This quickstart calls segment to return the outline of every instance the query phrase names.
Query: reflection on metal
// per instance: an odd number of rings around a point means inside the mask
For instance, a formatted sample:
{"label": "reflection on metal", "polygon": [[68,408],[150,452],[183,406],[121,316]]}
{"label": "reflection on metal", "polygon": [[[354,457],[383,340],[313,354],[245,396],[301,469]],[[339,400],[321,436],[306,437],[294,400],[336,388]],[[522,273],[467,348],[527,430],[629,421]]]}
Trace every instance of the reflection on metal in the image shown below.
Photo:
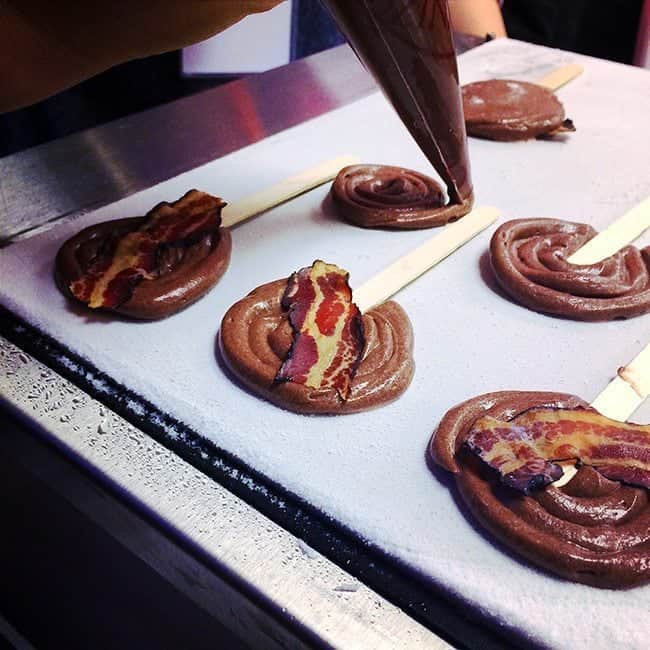
{"label": "reflection on metal", "polygon": [[[279,620],[287,626],[310,631],[312,638],[333,647],[403,648],[418,647],[442,649],[450,646],[360,582],[186,462],[4,338],[0,336],[0,384],[3,388],[0,406],[18,414],[20,419],[30,423],[77,461],[92,468],[140,506],[171,528],[170,538],[183,537],[214,561],[215,571],[196,565],[188,566],[186,557],[177,555],[167,564],[167,555],[155,544],[140,545],[128,521],[110,523],[111,533],[129,545],[149,565],[173,582],[180,590],[254,647],[291,647],[282,624],[270,630],[269,616],[234,594],[232,588],[219,583],[219,575],[231,582],[235,576],[244,594],[252,590],[269,600]],[[96,521],[96,505],[87,501],[76,506]]]}
{"label": "reflection on metal", "polygon": [[0,241],[59,218],[112,202],[362,97],[372,91],[374,84],[346,45],[262,74],[243,79],[0,159]]}

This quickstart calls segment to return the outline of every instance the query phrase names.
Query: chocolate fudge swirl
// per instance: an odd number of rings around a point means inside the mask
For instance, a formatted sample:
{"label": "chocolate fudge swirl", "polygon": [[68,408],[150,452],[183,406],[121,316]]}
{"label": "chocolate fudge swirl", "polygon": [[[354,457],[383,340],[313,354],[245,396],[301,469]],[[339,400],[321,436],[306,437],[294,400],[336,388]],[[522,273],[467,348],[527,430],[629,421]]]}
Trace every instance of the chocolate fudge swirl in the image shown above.
{"label": "chocolate fudge swirl", "polygon": [[562,130],[575,130],[571,121],[566,120],[564,107],[552,91],[536,84],[526,82],[502,79],[493,79],[469,84],[462,87],[462,97],[467,133],[472,136],[500,141],[512,141],[530,139]]}
{"label": "chocolate fudge swirl", "polygon": [[[183,309],[203,296],[220,278],[228,267],[231,250],[231,236],[227,229],[221,228],[205,235],[198,241],[186,247],[167,246],[161,249],[157,262],[158,266],[155,278],[144,280],[134,287],[133,294],[129,299],[111,310],[135,319],[152,320],[163,318]],[[69,288],[71,283],[85,274],[96,259],[113,251],[120,239],[130,232],[137,230],[144,222],[147,217],[131,217],[100,223],[86,228],[65,242],[57,254],[55,265],[55,279],[59,288],[65,295],[75,299]]]}
{"label": "chocolate fudge swirl", "polygon": [[250,389],[276,405],[291,411],[308,414],[333,414],[352,413],[377,407],[397,399],[409,386],[414,373],[412,328],[407,315],[397,303],[389,301],[367,312],[363,317],[366,341],[364,356],[353,380],[350,395],[343,403],[334,388],[316,389],[297,383],[274,383],[274,379],[291,346],[293,335],[286,313],[281,309],[281,300],[288,281],[283,279],[260,286],[230,308],[223,318],[219,338],[221,355],[230,370]]}
{"label": "chocolate fudge swirl", "polygon": [[650,582],[650,506],[648,490],[629,486],[605,478],[592,468],[583,466],[567,484],[558,488],[551,485],[528,496],[502,485],[493,471],[463,445],[475,421],[486,414],[506,421],[535,406],[564,408],[589,407],[585,402],[576,396],[558,393],[503,391],[486,394],[463,402],[446,413],[430,441],[429,454],[436,463],[454,474],[460,494],[477,520],[501,542],[533,563],[567,579],[602,588],[627,588]]}
{"label": "chocolate fudge swirl", "polygon": [[641,250],[633,246],[627,246],[615,254],[597,263],[588,265],[575,265],[568,262],[567,258],[597,233],[590,225],[551,219],[520,219],[506,222],[495,231],[490,244],[490,258],[496,278],[503,289],[518,302],[533,310],[578,320],[593,321],[632,317],[650,312],[650,246]]}
{"label": "chocolate fudge swirl", "polygon": [[443,189],[435,180],[416,171],[400,167],[381,165],[353,165],[341,169],[332,186],[331,193],[333,202],[341,216],[352,223],[367,228],[417,229],[443,225],[467,214],[472,207],[473,199],[472,194],[459,204],[446,204]]}

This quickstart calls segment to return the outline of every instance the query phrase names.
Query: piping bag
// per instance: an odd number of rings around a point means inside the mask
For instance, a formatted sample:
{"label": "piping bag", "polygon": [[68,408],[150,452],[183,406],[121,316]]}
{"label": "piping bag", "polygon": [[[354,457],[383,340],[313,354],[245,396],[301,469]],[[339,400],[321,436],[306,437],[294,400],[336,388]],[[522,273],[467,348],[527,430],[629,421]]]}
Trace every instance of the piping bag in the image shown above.
{"label": "piping bag", "polygon": [[471,204],[474,199],[467,150],[467,143],[455,52],[453,46],[447,0],[321,0],[332,14],[360,59],[373,76],[426,156],[447,186],[450,204]]}

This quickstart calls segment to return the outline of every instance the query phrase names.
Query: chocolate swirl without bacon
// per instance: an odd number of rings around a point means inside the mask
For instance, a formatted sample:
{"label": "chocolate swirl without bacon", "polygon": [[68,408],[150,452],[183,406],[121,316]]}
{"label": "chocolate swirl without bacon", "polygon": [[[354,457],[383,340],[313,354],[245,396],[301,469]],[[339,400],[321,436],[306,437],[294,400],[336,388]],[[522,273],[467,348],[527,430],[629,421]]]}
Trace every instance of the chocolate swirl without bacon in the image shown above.
{"label": "chocolate swirl without bacon", "polygon": [[472,136],[501,141],[512,141],[530,139],[555,132],[575,130],[571,121],[566,119],[564,108],[553,92],[546,88],[532,83],[501,79],[493,79],[468,84],[462,87],[462,97],[467,133]]}
{"label": "chocolate swirl without bacon", "polygon": [[528,496],[504,486],[499,482],[496,473],[465,447],[464,443],[475,421],[486,414],[506,421],[533,407],[572,408],[589,408],[585,402],[576,396],[557,393],[503,391],[483,395],[463,402],[446,413],[431,440],[429,452],[434,462],[453,473],[462,497],[477,520],[501,542],[533,563],[567,579],[602,588],[627,588],[650,582],[650,506],[648,490],[623,485],[605,478],[592,468],[584,467],[565,485],[558,488],[551,485]]}
{"label": "chocolate swirl without bacon", "polygon": [[632,317],[650,312],[650,246],[640,250],[633,246],[627,246],[611,257],[592,265],[573,265],[566,259],[597,233],[590,225],[551,219],[520,219],[506,222],[495,231],[490,244],[490,258],[495,275],[502,288],[518,302],[533,310],[578,320],[593,321]]}
{"label": "chocolate swirl without bacon", "polygon": [[460,204],[445,204],[444,193],[441,186],[432,178],[415,171],[399,167],[380,165],[352,165],[342,169],[337,176],[331,188],[332,200],[340,215],[348,221],[362,227],[369,228],[417,229],[439,226],[458,219],[469,212],[474,202],[472,194]]}
{"label": "chocolate swirl without bacon", "polygon": [[[156,278],[143,280],[133,287],[131,298],[111,309],[117,313],[140,320],[153,320],[163,318],[179,311],[202,297],[220,278],[228,267],[231,250],[231,237],[228,229],[220,228],[202,236],[198,241],[184,246],[163,245],[158,253]],[[96,224],[81,231],[64,243],[57,254],[55,265],[55,279],[60,290],[67,296],[76,300],[70,291],[70,284],[84,275],[98,257],[111,254],[120,239],[129,233],[138,230],[148,217],[131,217]],[[181,200],[191,198],[195,190],[191,190]]]}
{"label": "chocolate swirl without bacon", "polygon": [[389,301],[369,311],[363,316],[366,344],[363,358],[356,372],[348,398],[344,403],[334,388],[316,389],[297,383],[274,383],[277,372],[288,353],[293,339],[293,333],[286,314],[281,307],[281,300],[288,280],[279,280],[260,286],[230,308],[223,318],[219,339],[222,357],[232,372],[250,389],[276,405],[291,411],[308,414],[340,414],[357,412],[377,407],[397,399],[408,388],[414,372],[412,329],[407,315],[397,303]]}

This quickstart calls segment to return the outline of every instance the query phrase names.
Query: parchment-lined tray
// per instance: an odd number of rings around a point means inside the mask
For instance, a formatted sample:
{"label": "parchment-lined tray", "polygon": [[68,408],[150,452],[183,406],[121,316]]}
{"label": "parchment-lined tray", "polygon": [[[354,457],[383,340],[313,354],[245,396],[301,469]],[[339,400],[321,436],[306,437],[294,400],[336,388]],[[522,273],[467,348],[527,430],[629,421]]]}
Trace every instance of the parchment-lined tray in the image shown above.
{"label": "parchment-lined tray", "polygon": [[[403,253],[431,236],[432,232],[399,233],[364,231],[339,222],[321,206],[328,188],[321,188],[234,230],[233,263],[219,285],[203,300],[184,312],[159,323],[128,323],[74,309],[55,289],[51,276],[53,256],[61,242],[81,227],[105,219],[142,214],[160,200],[174,200],[192,186],[235,200],[331,156],[351,152],[368,161],[407,165],[425,171],[430,168],[390,108],[377,94],[155,187],[0,251],[1,303],[125,385],[357,533],[363,539],[412,566],[419,574],[472,603],[498,622],[518,628],[540,644],[644,647],[648,636],[649,587],[618,594],[560,581],[517,561],[492,544],[463,515],[450,492],[425,466],[424,452],[430,433],[445,410],[466,397],[501,388],[558,389],[591,398],[606,384],[616,367],[631,359],[650,338],[650,315],[625,322],[584,324],[537,315],[509,302],[494,290],[484,255],[490,233],[486,232],[397,296],[413,320],[417,373],[411,389],[396,404],[368,413],[337,418],[311,418],[284,413],[231,384],[214,357],[215,337],[222,314],[234,301],[262,282],[283,276],[319,257],[349,268],[354,286]],[[514,42],[494,42],[460,58],[463,82],[499,75],[533,80],[561,62],[581,60],[586,74],[558,92],[579,131],[562,141],[504,144],[472,140],[469,144],[478,203],[499,205],[505,218],[520,216],[553,216],[587,221],[600,228],[650,193],[648,173],[650,76],[643,71]],[[635,419],[650,422],[650,407],[644,406]]]}

